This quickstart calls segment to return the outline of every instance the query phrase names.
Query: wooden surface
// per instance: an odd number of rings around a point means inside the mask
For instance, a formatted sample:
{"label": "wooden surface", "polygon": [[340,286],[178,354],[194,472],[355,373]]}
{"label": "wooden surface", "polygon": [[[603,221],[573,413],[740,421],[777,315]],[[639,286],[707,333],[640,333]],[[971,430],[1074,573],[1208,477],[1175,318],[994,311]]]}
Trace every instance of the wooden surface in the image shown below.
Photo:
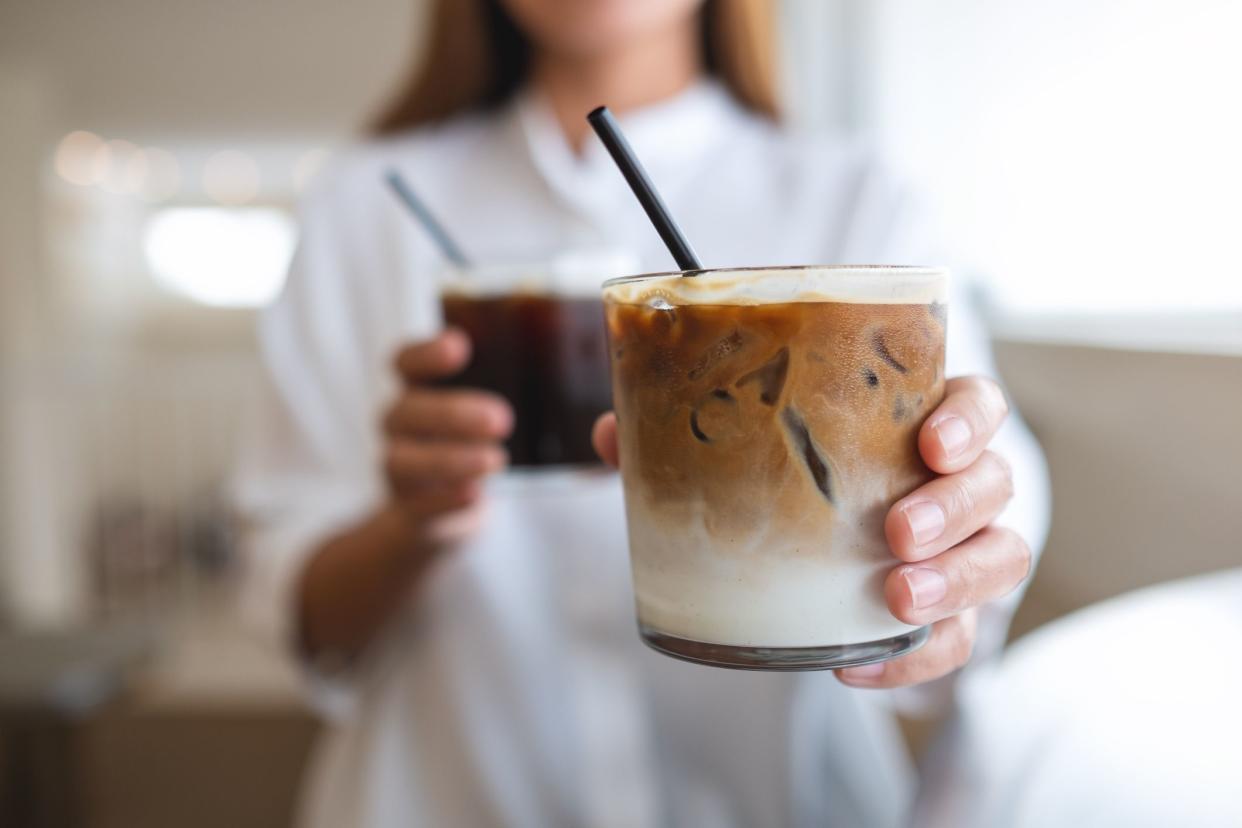
{"label": "wooden surface", "polygon": [[209,709],[150,712],[119,705],[80,727],[75,741],[83,828],[219,828],[276,828],[290,825],[300,779],[318,724],[307,713],[289,708]]}

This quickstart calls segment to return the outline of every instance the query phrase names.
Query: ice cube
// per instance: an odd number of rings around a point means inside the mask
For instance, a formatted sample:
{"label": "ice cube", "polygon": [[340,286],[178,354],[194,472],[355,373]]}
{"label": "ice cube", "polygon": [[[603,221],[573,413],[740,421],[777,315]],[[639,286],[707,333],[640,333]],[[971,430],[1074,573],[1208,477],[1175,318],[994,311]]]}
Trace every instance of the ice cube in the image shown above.
{"label": "ice cube", "polygon": [[791,407],[786,407],[781,413],[784,426],[789,437],[810,475],[816,487],[829,503],[833,503],[831,480],[832,476],[828,462],[814,442],[804,420],[798,411]]}
{"label": "ice cube", "polygon": [[739,330],[734,330],[728,335],[719,340],[706,350],[688,373],[689,380],[696,380],[703,376],[713,367],[739,351],[743,344],[743,338]]}
{"label": "ice cube", "polygon": [[736,383],[736,387],[741,388],[753,383],[758,383],[760,390],[760,400],[764,405],[775,406],[779,399],[787,376],[789,360],[789,347],[783,347],[763,365],[740,378]]}

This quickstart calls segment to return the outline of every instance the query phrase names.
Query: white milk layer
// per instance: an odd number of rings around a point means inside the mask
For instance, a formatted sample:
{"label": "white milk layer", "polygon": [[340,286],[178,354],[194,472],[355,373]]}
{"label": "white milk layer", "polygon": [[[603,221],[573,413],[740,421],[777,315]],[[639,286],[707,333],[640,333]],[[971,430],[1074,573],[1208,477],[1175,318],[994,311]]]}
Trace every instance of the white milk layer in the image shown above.
{"label": "white milk layer", "polygon": [[916,629],[897,620],[888,610],[883,595],[883,580],[896,563],[877,526],[863,531],[847,531],[858,523],[851,514],[810,534],[782,532],[780,526],[757,527],[747,538],[720,538],[707,531],[704,520],[692,507],[685,510],[684,519],[673,523],[650,505],[648,499],[627,487],[627,518],[636,603],[640,623],[663,633],[702,642],[743,647],[817,647],[867,643],[900,635]]}

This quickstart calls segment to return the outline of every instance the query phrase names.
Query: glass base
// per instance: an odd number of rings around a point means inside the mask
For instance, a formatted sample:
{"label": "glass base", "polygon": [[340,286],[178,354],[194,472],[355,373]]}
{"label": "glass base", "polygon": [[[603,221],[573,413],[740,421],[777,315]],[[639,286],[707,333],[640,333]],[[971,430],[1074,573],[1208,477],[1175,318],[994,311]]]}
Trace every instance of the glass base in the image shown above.
{"label": "glass base", "polygon": [[930,627],[925,626],[891,638],[858,644],[811,647],[782,648],[778,647],[749,647],[714,644],[675,637],[640,624],[639,628],[643,641],[654,650],[678,659],[699,664],[732,669],[770,671],[801,671],[838,669],[888,660],[917,650],[929,639]]}

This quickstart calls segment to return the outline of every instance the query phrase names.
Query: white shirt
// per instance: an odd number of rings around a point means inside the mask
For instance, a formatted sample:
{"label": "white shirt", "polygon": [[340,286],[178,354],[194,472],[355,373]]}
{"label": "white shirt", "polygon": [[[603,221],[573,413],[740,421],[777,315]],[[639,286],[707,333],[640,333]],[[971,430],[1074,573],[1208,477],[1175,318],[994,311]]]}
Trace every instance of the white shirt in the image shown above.
{"label": "white shirt", "polygon": [[[300,824],[307,826],[605,826],[894,825],[903,819],[914,781],[883,693],[849,690],[828,674],[740,673],[680,663],[644,649],[635,632],[620,488],[616,474],[603,472],[524,485],[506,479],[492,489],[482,532],[453,553],[355,671],[318,696],[338,714],[317,751],[306,785]],[[527,94],[503,109],[360,147],[337,164],[304,206],[301,243],[282,296],[263,316],[261,342],[271,381],[237,475],[237,500],[249,521],[247,603],[262,625],[287,647],[297,575],[313,547],[381,502],[379,414],[397,392],[390,361],[398,345],[433,334],[440,324],[434,274],[442,267],[438,253],[382,184],[387,168],[400,169],[472,257],[481,262],[527,261],[565,248],[620,248],[636,254],[643,270],[671,269],[669,255],[601,147],[591,140],[581,158],[571,151],[542,102]],[[675,98],[622,119],[622,126],[707,265],[917,262],[931,250],[904,194],[860,152],[832,139],[797,139],[738,107],[719,85],[706,81]],[[1016,469],[1018,495],[1006,516],[1038,549],[1046,521],[1046,490],[1039,450],[1015,418],[997,441]],[[982,330],[960,298],[950,308],[948,372],[995,374]],[[986,613],[979,647],[991,650],[1002,638],[1012,601]]]}

